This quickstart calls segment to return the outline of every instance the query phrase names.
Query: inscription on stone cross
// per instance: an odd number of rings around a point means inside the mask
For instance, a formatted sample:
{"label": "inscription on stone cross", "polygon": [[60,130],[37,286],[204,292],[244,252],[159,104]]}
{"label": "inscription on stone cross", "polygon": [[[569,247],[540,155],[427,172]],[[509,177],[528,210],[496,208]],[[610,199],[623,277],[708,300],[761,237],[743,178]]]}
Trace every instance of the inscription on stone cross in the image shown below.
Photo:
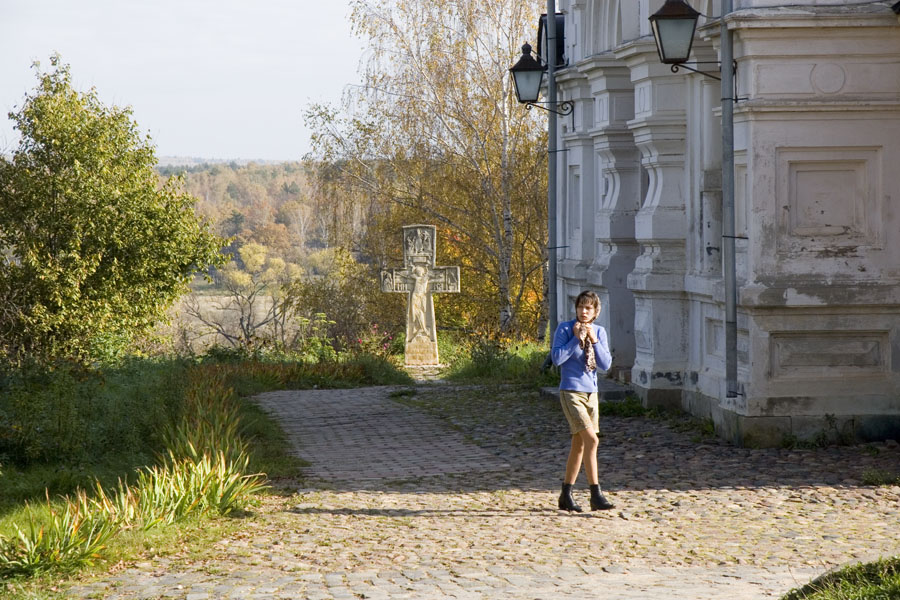
{"label": "inscription on stone cross", "polygon": [[409,225],[403,227],[404,269],[383,270],[381,274],[382,292],[408,293],[405,363],[410,366],[439,364],[436,330],[432,295],[436,293],[460,291],[460,272],[458,266],[435,266],[435,254],[436,246],[435,227],[430,225]]}

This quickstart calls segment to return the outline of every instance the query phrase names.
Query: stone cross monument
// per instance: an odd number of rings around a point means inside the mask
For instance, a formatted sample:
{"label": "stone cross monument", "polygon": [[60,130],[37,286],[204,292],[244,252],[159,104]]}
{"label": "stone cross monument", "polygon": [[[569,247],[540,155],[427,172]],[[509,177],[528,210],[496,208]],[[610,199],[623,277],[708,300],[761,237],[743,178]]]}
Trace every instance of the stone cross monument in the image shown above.
{"label": "stone cross monument", "polygon": [[430,225],[409,225],[403,227],[404,269],[383,270],[381,274],[381,288],[383,292],[408,293],[405,363],[410,366],[439,364],[435,320],[432,293],[460,292],[460,272],[458,266],[435,266],[435,254],[436,246],[435,227]]}

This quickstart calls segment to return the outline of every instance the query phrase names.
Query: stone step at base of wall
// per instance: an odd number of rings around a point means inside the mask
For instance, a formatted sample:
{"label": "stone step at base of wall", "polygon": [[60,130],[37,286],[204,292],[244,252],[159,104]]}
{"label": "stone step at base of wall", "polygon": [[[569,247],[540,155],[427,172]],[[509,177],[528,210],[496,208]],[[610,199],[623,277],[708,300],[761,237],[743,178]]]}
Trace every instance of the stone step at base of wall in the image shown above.
{"label": "stone step at base of wall", "polygon": [[[631,390],[630,386],[628,386],[611,379],[598,379],[598,393],[600,402],[620,402],[624,401]],[[557,387],[544,387],[540,389],[542,396],[554,399],[559,399],[559,392]]]}

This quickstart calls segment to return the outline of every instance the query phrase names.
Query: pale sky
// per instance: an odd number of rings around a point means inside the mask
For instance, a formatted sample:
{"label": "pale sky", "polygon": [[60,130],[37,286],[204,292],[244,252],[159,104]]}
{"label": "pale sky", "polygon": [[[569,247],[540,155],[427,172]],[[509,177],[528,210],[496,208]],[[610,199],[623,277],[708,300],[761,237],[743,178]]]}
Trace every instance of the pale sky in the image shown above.
{"label": "pale sky", "polygon": [[49,58],[56,51],[70,67],[76,89],[83,91],[95,86],[104,105],[131,106],[140,130],[151,135],[159,157],[170,156],[226,159],[299,160],[309,149],[309,132],[304,128],[302,116],[307,105],[318,102],[338,103],[346,86],[359,82],[358,65],[363,53],[361,40],[352,36],[348,22],[349,0],[0,0],[0,153],[13,152],[18,138],[7,115],[38,83],[31,63],[39,60],[42,70],[50,69]]}

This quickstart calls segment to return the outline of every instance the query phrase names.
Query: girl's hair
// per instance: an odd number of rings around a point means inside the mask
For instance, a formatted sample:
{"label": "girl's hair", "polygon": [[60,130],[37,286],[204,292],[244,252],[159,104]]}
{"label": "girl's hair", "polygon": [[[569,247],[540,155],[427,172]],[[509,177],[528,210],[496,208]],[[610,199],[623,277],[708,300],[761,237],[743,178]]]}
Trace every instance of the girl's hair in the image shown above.
{"label": "girl's hair", "polygon": [[585,303],[591,304],[595,309],[599,311],[600,305],[600,300],[597,294],[593,291],[585,290],[579,294],[575,300],[575,307],[577,308],[580,304]]}

